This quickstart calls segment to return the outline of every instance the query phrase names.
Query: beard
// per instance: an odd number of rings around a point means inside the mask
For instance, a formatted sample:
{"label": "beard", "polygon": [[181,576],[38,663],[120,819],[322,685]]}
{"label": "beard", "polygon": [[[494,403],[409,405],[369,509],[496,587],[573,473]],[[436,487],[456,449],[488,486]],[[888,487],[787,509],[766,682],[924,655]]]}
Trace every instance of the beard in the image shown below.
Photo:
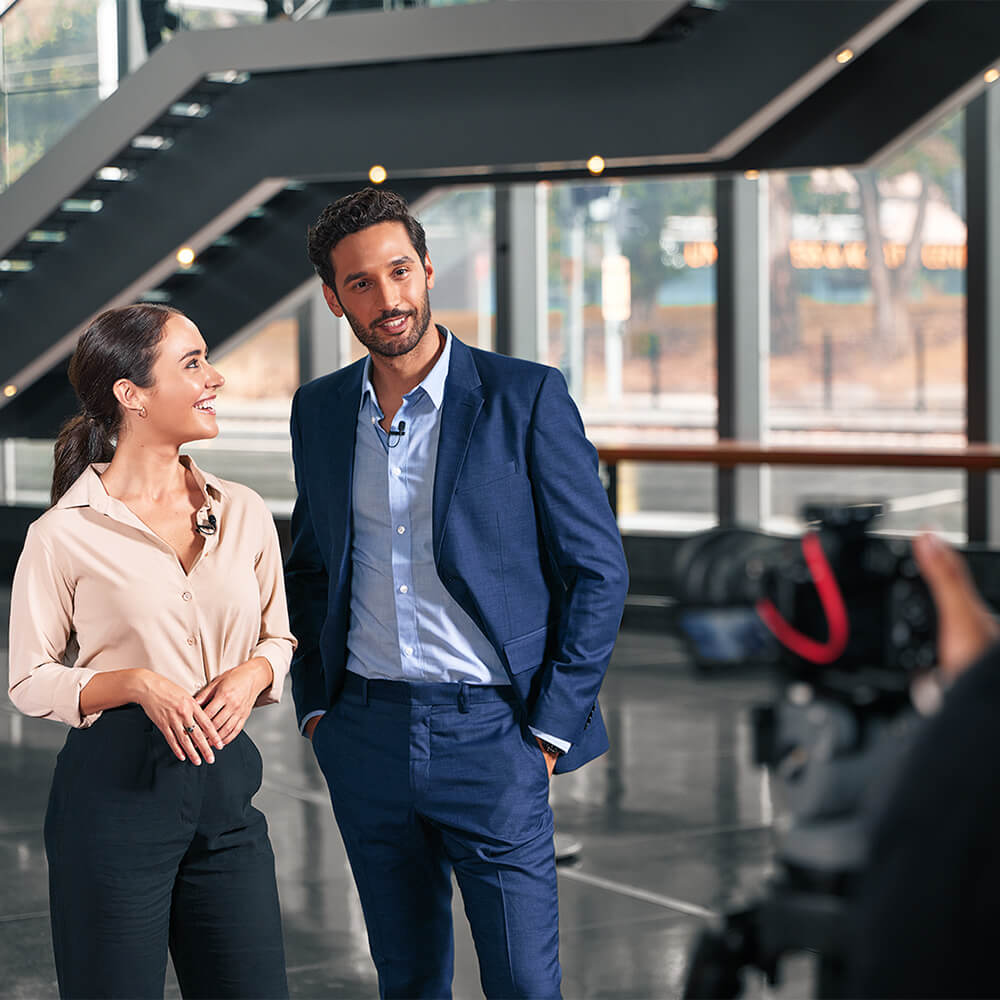
{"label": "beard", "polygon": [[[364,325],[358,318],[345,309],[344,313],[356,337],[369,352],[384,357],[399,357],[409,353],[418,345],[427,331],[431,317],[428,292],[425,286],[423,299],[416,311],[392,310],[381,315],[369,326]],[[403,334],[393,335],[383,332],[379,325],[387,320],[406,316],[412,320]]]}

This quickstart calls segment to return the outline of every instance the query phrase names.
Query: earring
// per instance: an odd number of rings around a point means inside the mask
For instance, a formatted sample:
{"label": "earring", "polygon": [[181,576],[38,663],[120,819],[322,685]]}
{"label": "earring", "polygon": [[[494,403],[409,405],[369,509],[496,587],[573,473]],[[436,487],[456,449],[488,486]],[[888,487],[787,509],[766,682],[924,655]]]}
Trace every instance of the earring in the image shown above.
{"label": "earring", "polygon": [[145,406],[141,406],[138,411],[139,416],[144,419],[147,417],[147,412]]}

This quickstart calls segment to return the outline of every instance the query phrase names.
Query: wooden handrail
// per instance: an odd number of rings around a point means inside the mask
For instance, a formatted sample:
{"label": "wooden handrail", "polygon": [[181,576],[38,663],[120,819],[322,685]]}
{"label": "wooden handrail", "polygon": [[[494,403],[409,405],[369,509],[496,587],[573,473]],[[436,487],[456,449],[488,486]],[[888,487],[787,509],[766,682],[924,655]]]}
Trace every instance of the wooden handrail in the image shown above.
{"label": "wooden handrail", "polygon": [[1000,469],[1000,447],[994,445],[972,444],[962,447],[863,447],[854,445],[821,447],[781,445],[762,445],[757,441],[720,440],[714,443],[626,444],[597,444],[599,458],[610,467],[628,461],[680,463],[702,463],[725,467],[744,465],[854,466],[910,468],[955,468],[973,471],[986,471]]}

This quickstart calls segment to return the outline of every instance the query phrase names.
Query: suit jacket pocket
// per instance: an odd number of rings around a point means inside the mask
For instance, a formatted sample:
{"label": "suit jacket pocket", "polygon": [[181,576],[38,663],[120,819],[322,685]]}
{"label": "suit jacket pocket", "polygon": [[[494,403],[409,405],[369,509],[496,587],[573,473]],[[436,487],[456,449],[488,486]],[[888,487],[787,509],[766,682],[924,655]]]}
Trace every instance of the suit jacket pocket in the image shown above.
{"label": "suit jacket pocket", "polygon": [[503,643],[503,649],[512,673],[516,674],[540,665],[544,659],[547,642],[548,626],[542,627]]}
{"label": "suit jacket pocket", "polygon": [[517,464],[515,460],[510,461],[493,466],[482,467],[470,471],[468,478],[463,474],[459,479],[456,489],[456,493],[463,493],[496,483],[517,474]]}

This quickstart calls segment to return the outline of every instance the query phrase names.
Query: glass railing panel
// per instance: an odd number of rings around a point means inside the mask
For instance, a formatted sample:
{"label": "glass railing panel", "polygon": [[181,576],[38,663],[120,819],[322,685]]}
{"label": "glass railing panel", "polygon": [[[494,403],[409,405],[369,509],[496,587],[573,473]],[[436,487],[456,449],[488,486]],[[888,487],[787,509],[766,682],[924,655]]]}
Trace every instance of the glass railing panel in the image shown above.
{"label": "glass railing panel", "polygon": [[181,0],[172,6],[181,18],[182,30],[197,30],[226,28],[249,24],[261,23],[266,19],[267,7],[263,0]]}
{"label": "glass railing panel", "polygon": [[7,10],[0,23],[0,92],[3,98],[0,138],[0,190],[11,184],[117,85],[118,50],[116,0],[23,0]]}
{"label": "glass railing panel", "polygon": [[[859,446],[914,448],[966,445],[966,222],[963,115],[958,112],[879,167],[852,171],[840,168],[768,175],[770,341],[766,371],[766,441],[779,445]],[[923,525],[963,538],[966,503],[964,473],[843,470],[824,475],[824,494],[887,501],[886,528],[913,530]],[[769,524],[784,524],[817,489],[815,472],[807,468],[771,469]]]}
{"label": "glass railing panel", "polygon": [[[717,403],[715,344],[716,274],[714,190],[711,179],[650,179],[541,184],[536,190],[536,219],[543,228],[538,242],[547,248],[545,299],[539,314],[537,359],[562,370],[592,439],[596,444],[702,442],[716,439]],[[619,519],[624,531],[665,530],[710,524],[716,508],[714,473],[706,467],[673,467],[630,461],[619,468]]]}

